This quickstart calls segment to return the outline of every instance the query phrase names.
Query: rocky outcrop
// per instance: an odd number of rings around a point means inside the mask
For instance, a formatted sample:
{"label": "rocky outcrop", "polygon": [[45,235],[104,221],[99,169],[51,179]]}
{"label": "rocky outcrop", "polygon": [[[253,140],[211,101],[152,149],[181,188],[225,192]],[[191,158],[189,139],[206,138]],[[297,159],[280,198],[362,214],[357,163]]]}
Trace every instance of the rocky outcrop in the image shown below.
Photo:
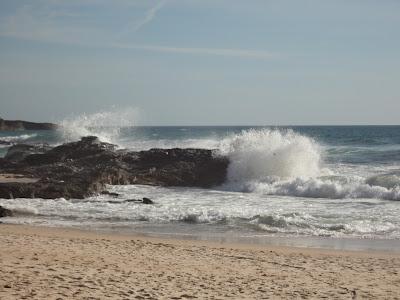
{"label": "rocky outcrop", "polygon": [[1,206],[0,207],[0,218],[4,217],[13,216],[13,215],[12,211]]}
{"label": "rocky outcrop", "polygon": [[25,121],[17,120],[5,120],[0,118],[0,130],[3,131],[27,130],[52,130],[57,129],[58,126],[56,124],[48,123],[38,123]]}
{"label": "rocky outcrop", "polygon": [[140,184],[167,186],[175,186],[210,187],[218,185],[224,182],[229,159],[216,155],[212,150],[200,149],[152,149],[147,151],[133,152],[116,149],[115,145],[101,142],[95,137],[86,137],[77,142],[69,143],[50,149],[43,148],[37,149],[17,145],[4,159],[0,159],[0,172],[7,173],[21,174],[28,177],[39,178],[35,183],[6,182],[0,183],[0,198],[75,198],[83,198],[105,190],[105,185]]}
{"label": "rocky outcrop", "polygon": [[36,144],[29,145],[31,144],[18,144],[10,147],[7,152],[5,159],[11,162],[17,162],[22,160],[28,156],[34,154],[42,154],[52,149],[49,145],[44,144],[34,145]]}
{"label": "rocky outcrop", "polygon": [[132,202],[136,203],[149,204],[154,204],[154,202],[150,199],[145,197],[141,199],[128,199],[123,202]]}

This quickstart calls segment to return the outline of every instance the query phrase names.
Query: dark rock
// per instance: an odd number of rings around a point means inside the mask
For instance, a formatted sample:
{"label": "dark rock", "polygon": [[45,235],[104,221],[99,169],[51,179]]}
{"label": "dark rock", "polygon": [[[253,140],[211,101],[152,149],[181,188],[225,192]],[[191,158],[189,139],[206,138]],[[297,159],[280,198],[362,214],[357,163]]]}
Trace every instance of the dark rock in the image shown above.
{"label": "dark rock", "polygon": [[113,197],[117,197],[120,195],[117,193],[106,191],[102,191],[101,194],[106,195],[108,195]]}
{"label": "dark rock", "polygon": [[154,204],[154,203],[151,199],[143,197],[145,198],[141,199],[128,199],[123,202],[127,202],[140,203],[145,204]]}
{"label": "dark rock", "polygon": [[142,200],[138,199],[128,199],[123,202],[125,202],[129,203],[134,202],[135,203],[142,202]]}
{"label": "dark rock", "polygon": [[75,159],[81,160],[89,157],[95,160],[100,159],[95,155],[101,154],[105,155],[107,154],[112,155],[116,147],[115,145],[100,142],[98,138],[93,136],[92,136],[82,138],[80,141],[65,144],[61,145],[50,150],[43,154],[33,155],[27,157],[25,161],[29,164],[36,165],[43,165],[69,161],[71,162]]}
{"label": "dark rock", "polygon": [[36,154],[42,154],[50,150],[51,148],[49,145],[45,144],[34,145],[24,144],[18,144],[10,147],[7,152],[4,158],[5,159],[9,161],[14,162],[20,161],[22,160],[29,155]]}
{"label": "dark rock", "polygon": [[13,144],[9,141],[0,140],[0,145],[6,145],[4,146],[11,145]]}
{"label": "dark rock", "polygon": [[[14,146],[7,155],[7,159],[0,159],[0,173],[20,174],[29,177],[38,178],[38,182],[30,183],[0,183],[0,198],[29,198],[33,197],[42,198],[74,198],[81,199],[105,190],[107,185],[141,184],[167,186],[177,186],[210,187],[219,185],[224,182],[229,161],[226,157],[216,156],[212,150],[200,149],[152,149],[148,151],[133,152],[117,150],[115,145],[100,142],[97,137],[85,137],[79,141],[58,146],[49,150],[45,148],[38,149],[19,145]],[[143,203],[152,201],[146,198]]]}
{"label": "dark rock", "polygon": [[145,197],[142,199],[142,203],[145,204],[154,204],[154,202],[150,199]]}
{"label": "dark rock", "polygon": [[0,207],[0,219],[1,217],[5,217],[12,216],[13,214],[13,212],[12,211],[1,206]]}
{"label": "dark rock", "polygon": [[0,118],[0,130],[3,131],[27,130],[54,130],[58,128],[59,127],[55,124],[49,123],[40,123],[30,122],[18,120],[5,120]]}

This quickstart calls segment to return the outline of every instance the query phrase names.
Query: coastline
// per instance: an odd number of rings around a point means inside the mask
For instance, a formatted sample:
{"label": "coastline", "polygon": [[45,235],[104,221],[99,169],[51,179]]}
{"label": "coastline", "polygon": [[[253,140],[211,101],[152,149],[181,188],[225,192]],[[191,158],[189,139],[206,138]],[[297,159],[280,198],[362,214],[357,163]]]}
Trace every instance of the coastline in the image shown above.
{"label": "coastline", "polygon": [[[200,229],[198,224],[193,225],[185,224],[182,226],[158,225],[152,224],[153,225],[133,228],[134,227],[92,227],[88,230],[103,233],[137,237],[138,236],[174,240],[183,240],[204,242],[208,242],[231,245],[250,245],[262,247],[268,247],[272,246],[295,248],[341,251],[367,251],[391,253],[396,253],[400,254],[400,240],[396,239],[361,237],[307,236],[306,235],[292,236],[275,235],[266,233],[263,234],[254,232],[238,231],[209,230]],[[61,225],[55,225],[54,227],[76,228],[78,230],[85,230],[88,228],[80,227],[69,227]]]}
{"label": "coastline", "polygon": [[1,254],[0,299],[33,299],[54,298],[67,299],[72,297],[76,299],[93,298],[98,299],[106,297],[121,299],[125,298],[150,299],[225,298],[258,299],[271,297],[288,298],[319,298],[324,297],[341,299],[372,298],[396,299],[400,292],[400,253],[391,253],[379,251],[346,251],[329,249],[301,248],[270,245],[231,243],[223,243],[215,241],[177,239],[110,233],[72,229],[0,224]]}

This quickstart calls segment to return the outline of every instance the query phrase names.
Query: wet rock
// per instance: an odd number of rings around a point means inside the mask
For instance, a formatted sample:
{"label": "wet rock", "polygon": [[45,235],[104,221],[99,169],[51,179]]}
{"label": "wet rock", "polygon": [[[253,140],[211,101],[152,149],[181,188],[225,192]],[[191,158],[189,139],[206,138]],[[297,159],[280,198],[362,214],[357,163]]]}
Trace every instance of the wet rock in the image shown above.
{"label": "wet rock", "polygon": [[107,203],[112,204],[119,204],[122,202],[120,201],[116,201],[111,200],[107,201]]}
{"label": "wet rock", "polygon": [[5,159],[11,162],[16,162],[20,161],[24,159],[28,156],[34,154],[42,154],[50,150],[52,148],[48,145],[44,144],[35,145],[25,144],[18,144],[10,147],[7,152],[4,158]]}
{"label": "wet rock", "polygon": [[13,214],[13,212],[12,211],[1,206],[0,207],[0,219],[1,217],[5,217],[12,216]]}
{"label": "wet rock", "polygon": [[[81,199],[106,190],[106,185],[145,184],[149,185],[172,186],[210,187],[222,184],[225,180],[227,167],[229,162],[227,158],[218,156],[211,150],[201,149],[155,149],[137,152],[116,150],[116,145],[100,142],[97,137],[90,136],[83,138],[77,142],[67,143],[51,149],[34,149],[21,145],[17,145],[7,153],[6,157],[0,160],[0,173],[21,174],[28,177],[38,178],[38,182],[30,183],[0,183],[0,198],[30,198],[34,197],[51,199],[58,198],[74,198]],[[141,203],[150,203],[150,199],[146,198]],[[31,154],[30,150],[40,152]],[[110,192],[110,196],[118,196]]]}
{"label": "wet rock", "polygon": [[53,148],[49,151],[43,154],[31,155],[26,157],[25,163],[32,165],[42,165],[58,163],[66,163],[71,162],[74,160],[79,160],[83,162],[84,159],[92,158],[92,163],[95,163],[94,159],[100,159],[97,155],[102,154],[104,155],[112,153],[116,147],[115,145],[100,142],[98,138],[93,136],[89,136],[81,139],[80,141],[64,144],[60,146]]}
{"label": "wet rock", "polygon": [[136,203],[141,202],[143,201],[139,199],[126,199],[128,200],[123,201],[128,203],[132,202]]}
{"label": "wet rock", "polygon": [[145,204],[154,204],[154,202],[150,199],[145,197],[142,199],[142,203]]}
{"label": "wet rock", "polygon": [[6,145],[4,146],[11,145],[13,144],[9,141],[1,140],[0,140],[0,145]]}
{"label": "wet rock", "polygon": [[136,203],[149,204],[154,204],[154,202],[150,199],[145,197],[142,199],[128,199],[123,202],[132,202]]}
{"label": "wet rock", "polygon": [[107,191],[103,191],[99,194],[106,195],[113,197],[117,197],[120,195],[117,193]]}

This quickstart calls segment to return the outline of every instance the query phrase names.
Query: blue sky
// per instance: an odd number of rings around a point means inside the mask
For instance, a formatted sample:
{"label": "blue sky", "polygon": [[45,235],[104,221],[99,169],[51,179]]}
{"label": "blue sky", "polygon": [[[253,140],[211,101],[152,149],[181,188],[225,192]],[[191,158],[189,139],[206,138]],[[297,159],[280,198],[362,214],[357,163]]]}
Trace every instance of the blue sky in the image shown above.
{"label": "blue sky", "polygon": [[57,121],[74,114],[97,112],[115,107],[120,109],[137,108],[140,125],[218,125],[389,124],[399,124],[400,96],[400,1],[380,0],[291,1],[179,0],[147,1],[131,0],[43,0],[27,1],[1,0],[0,5],[0,114],[3,118]]}

